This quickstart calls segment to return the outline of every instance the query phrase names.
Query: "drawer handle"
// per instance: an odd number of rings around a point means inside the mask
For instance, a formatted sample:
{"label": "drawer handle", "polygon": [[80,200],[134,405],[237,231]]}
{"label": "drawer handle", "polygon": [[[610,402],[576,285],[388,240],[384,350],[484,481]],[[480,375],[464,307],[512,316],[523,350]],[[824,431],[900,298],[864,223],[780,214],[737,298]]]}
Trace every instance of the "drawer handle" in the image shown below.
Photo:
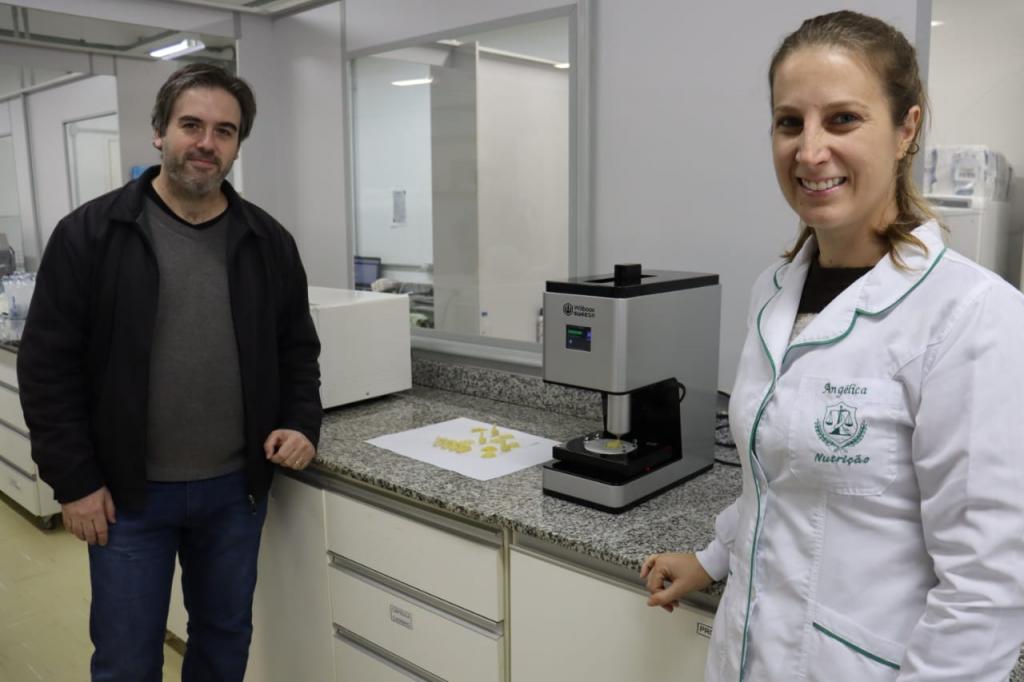
{"label": "drawer handle", "polygon": [[38,479],[36,474],[25,470],[17,464],[0,454],[0,463],[4,464],[34,483]]}
{"label": "drawer handle", "polygon": [[0,426],[8,427],[8,429],[26,439],[30,439],[30,434],[18,426],[16,426],[5,419],[0,418]]}
{"label": "drawer handle", "polygon": [[410,630],[413,630],[412,613],[402,609],[394,605],[389,605],[390,618],[392,622],[397,624]]}
{"label": "drawer handle", "polygon": [[409,677],[417,682],[446,682],[443,678],[437,676],[411,662],[406,660],[363,637],[334,623],[334,635],[337,640],[345,643],[387,667],[400,673],[405,677]]}
{"label": "drawer handle", "polygon": [[465,627],[495,640],[503,636],[504,630],[503,622],[496,622],[425,592],[333,552],[328,551],[331,567],[356,578],[401,600],[411,602],[416,606],[440,616],[460,626]]}

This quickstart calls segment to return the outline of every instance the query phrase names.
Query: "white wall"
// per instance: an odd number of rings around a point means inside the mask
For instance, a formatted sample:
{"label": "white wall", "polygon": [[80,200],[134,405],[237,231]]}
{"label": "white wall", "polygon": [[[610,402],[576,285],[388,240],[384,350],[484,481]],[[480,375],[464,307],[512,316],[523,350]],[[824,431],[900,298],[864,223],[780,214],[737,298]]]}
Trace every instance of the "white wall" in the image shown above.
{"label": "white wall", "polygon": [[932,30],[929,89],[933,113],[928,143],[937,145],[981,144],[1003,153],[1013,167],[1015,176],[1011,190],[1011,217],[1018,229],[1024,225],[1024,127],[1020,124],[1024,103],[1024,4],[1018,0],[934,0],[933,18],[945,22]]}
{"label": "white wall", "polygon": [[115,62],[116,76],[118,122],[120,141],[120,182],[128,182],[131,166],[149,166],[160,162],[159,153],[152,145],[151,111],[159,88],[171,73],[182,65],[174,61],[146,61],[116,58]]}
{"label": "white wall", "polygon": [[[922,45],[928,37],[917,29],[930,14],[929,0],[795,0],[785,3],[755,3],[739,0],[695,4],[666,0],[592,0],[593,222],[593,271],[608,271],[615,262],[640,261],[646,266],[719,272],[724,286],[720,386],[730,388],[743,336],[749,289],[755,274],[787,246],[795,234],[796,221],[777,192],[771,164],[766,69],[772,51],[784,34],[796,28],[802,18],[846,6],[889,19]],[[345,150],[343,144],[342,51],[377,50],[410,38],[496,21],[508,16],[565,6],[558,0],[419,0],[348,0],[336,3],[273,22],[271,35],[247,29],[250,17],[241,16],[240,71],[257,86],[257,97],[273,99],[278,111],[258,116],[254,140],[243,147],[246,195],[273,213],[296,234],[312,282],[338,286],[347,281],[350,253],[344,234]],[[29,6],[57,5],[110,18],[125,3],[112,0],[35,0]],[[157,25],[156,9],[175,10],[176,20],[199,10],[147,0],[132,4],[146,11],[123,19]],[[46,231],[60,216],[40,198],[40,223]]]}
{"label": "white wall", "polygon": [[117,112],[117,90],[115,77],[97,76],[26,96],[33,167],[33,183],[37,199],[39,232],[45,245],[57,222],[71,211],[71,204],[65,148],[64,122]]}
{"label": "white wall", "polygon": [[569,80],[567,72],[549,67],[480,55],[478,64],[479,212],[479,270],[480,308],[489,312],[489,333],[494,337],[536,342],[536,319],[542,303],[543,281],[568,277],[569,163]]}
{"label": "white wall", "polygon": [[32,69],[40,69],[50,74],[59,73],[112,73],[112,60],[104,57],[94,64],[88,54],[76,52],[54,50],[46,48],[15,44],[0,43],[0,62],[22,66]]}
{"label": "white wall", "polygon": [[754,3],[744,0],[694,4],[663,0],[628,3],[600,0],[596,3],[593,47],[594,83],[593,213],[595,237],[594,268],[608,273],[616,262],[640,262],[646,267],[719,273],[723,289],[719,381],[723,390],[731,387],[745,334],[749,292],[756,275],[789,246],[796,235],[797,220],[779,194],[770,156],[770,108],[766,72],[772,53],[786,33],[796,29],[804,18],[840,8],[857,9],[892,21],[913,40],[917,28],[917,0],[862,0],[852,1],[794,0],[784,3]]}
{"label": "white wall", "polygon": [[[0,218],[18,216],[20,212],[18,205],[17,184],[13,142],[10,136],[3,131],[3,121],[0,120]],[[0,119],[2,119],[5,112],[0,111]]]}
{"label": "white wall", "polygon": [[246,198],[267,209],[295,236],[311,285],[348,287],[352,253],[346,235],[345,195],[348,190],[343,132],[345,123],[342,94],[342,18],[340,2],[274,21],[272,25],[261,17],[241,16],[242,36],[238,52],[238,72],[253,85],[259,110],[252,137],[242,145],[241,165]]}
{"label": "white wall", "polygon": [[22,89],[49,82],[55,79],[68,75],[65,71],[32,67],[24,68],[20,65],[5,63],[0,55],[0,96],[16,92]]}

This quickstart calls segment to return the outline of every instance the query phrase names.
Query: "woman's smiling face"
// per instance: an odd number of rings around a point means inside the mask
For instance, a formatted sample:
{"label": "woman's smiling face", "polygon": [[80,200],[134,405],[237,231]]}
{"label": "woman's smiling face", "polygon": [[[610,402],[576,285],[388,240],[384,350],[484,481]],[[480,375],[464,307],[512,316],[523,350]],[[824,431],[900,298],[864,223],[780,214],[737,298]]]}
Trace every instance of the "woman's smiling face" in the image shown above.
{"label": "woman's smiling face", "polygon": [[894,126],[890,105],[878,76],[865,63],[841,48],[805,47],[794,52],[781,62],[773,80],[773,112],[772,145],[777,180],[787,201],[804,222],[816,230],[819,240],[827,235],[847,240],[882,230],[896,217],[895,185],[897,164],[912,141],[921,110],[913,106],[902,125]]}

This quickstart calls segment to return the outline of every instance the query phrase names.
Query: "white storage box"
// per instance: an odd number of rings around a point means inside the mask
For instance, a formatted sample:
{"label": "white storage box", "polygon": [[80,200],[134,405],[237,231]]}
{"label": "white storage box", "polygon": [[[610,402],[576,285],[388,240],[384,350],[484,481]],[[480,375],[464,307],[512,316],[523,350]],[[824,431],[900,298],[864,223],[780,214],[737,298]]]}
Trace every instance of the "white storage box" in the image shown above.
{"label": "white storage box", "polygon": [[924,193],[931,195],[973,197],[999,201],[1007,201],[1012,174],[1012,169],[1003,155],[982,145],[960,145],[956,146],[936,146],[927,148],[924,158],[925,170]]}
{"label": "white storage box", "polygon": [[407,295],[401,295],[318,287],[308,287],[311,313],[320,341],[321,398],[324,409],[411,388],[411,359],[409,301]]}

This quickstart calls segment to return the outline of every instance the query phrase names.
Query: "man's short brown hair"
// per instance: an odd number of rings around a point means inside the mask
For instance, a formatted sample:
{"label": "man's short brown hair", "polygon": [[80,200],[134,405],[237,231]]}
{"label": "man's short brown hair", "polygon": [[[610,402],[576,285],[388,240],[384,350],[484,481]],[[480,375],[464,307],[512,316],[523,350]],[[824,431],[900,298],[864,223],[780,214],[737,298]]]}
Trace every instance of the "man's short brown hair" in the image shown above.
{"label": "man's short brown hair", "polygon": [[238,134],[240,143],[246,139],[251,131],[256,113],[256,104],[254,95],[248,83],[220,66],[207,63],[193,63],[175,71],[162,86],[157,95],[151,117],[152,126],[161,138],[165,136],[174,105],[180,95],[187,90],[198,88],[220,88],[234,96],[240,106],[241,116]]}

